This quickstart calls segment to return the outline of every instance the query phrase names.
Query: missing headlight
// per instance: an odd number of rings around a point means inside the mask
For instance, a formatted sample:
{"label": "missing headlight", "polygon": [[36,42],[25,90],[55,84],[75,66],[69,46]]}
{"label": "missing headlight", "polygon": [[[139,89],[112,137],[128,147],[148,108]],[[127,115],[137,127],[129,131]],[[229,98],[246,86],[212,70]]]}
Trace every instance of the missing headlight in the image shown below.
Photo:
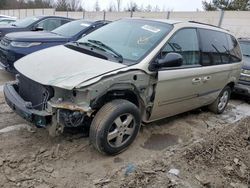
{"label": "missing headlight", "polygon": [[59,110],[58,114],[59,116],[59,124],[61,124],[65,126],[66,127],[77,127],[82,126],[85,119],[85,114],[78,111],[64,110]]}

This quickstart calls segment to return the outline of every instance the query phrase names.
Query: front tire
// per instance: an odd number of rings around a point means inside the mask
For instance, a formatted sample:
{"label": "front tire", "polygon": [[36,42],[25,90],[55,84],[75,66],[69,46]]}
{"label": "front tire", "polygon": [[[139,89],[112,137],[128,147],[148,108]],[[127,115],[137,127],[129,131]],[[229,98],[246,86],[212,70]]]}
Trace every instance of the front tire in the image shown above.
{"label": "front tire", "polygon": [[119,153],[127,149],[130,144],[134,141],[139,131],[141,122],[140,114],[139,110],[136,105],[126,100],[114,100],[104,105],[99,111],[98,111],[93,120],[90,127],[90,141],[97,150],[103,153],[110,155],[114,155]]}
{"label": "front tire", "polygon": [[226,86],[221,92],[216,100],[212,104],[208,106],[209,110],[215,113],[216,114],[222,114],[227,106],[228,103],[230,99],[231,93],[231,88],[228,86]]}

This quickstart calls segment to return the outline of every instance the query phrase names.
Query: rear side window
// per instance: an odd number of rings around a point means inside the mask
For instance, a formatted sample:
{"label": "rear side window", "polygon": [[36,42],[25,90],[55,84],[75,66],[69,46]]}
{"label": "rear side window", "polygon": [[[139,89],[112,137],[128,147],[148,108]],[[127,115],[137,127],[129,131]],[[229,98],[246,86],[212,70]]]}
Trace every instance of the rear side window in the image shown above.
{"label": "rear side window", "polygon": [[230,57],[231,62],[240,62],[242,60],[242,56],[240,46],[236,39],[232,36],[228,34],[227,35],[229,45],[229,49]]}
{"label": "rear side window", "polygon": [[202,65],[206,66],[211,65],[217,65],[230,63],[239,62],[242,60],[241,50],[237,41],[234,37],[228,34],[222,32],[204,29],[199,29],[199,33],[201,41],[202,47],[201,49],[202,53]]}
{"label": "rear side window", "polygon": [[202,46],[201,45],[202,55],[202,65],[206,66],[211,65],[217,65],[230,63],[230,55],[228,47],[228,41],[227,36],[225,33],[211,30],[203,29],[199,29],[199,32],[201,40]]}
{"label": "rear side window", "polygon": [[42,21],[38,24],[38,27],[40,27],[47,31],[51,31],[62,25],[62,20],[57,18],[48,18],[50,19],[46,19]]}
{"label": "rear side window", "polygon": [[61,25],[63,25],[69,22],[70,22],[70,20],[62,19],[61,21]]}
{"label": "rear side window", "polygon": [[176,32],[168,42],[161,52],[161,58],[162,58],[167,54],[171,52],[173,52],[181,54],[183,57],[183,65],[195,65],[199,64],[200,60],[200,56],[199,43],[197,35],[197,30],[192,28],[186,28],[188,29],[183,29]]}

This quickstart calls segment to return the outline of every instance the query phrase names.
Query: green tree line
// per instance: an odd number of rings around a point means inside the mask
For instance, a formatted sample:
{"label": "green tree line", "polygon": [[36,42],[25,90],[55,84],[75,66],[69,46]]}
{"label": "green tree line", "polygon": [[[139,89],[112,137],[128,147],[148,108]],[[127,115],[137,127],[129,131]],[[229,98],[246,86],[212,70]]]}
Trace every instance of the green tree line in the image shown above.
{"label": "green tree line", "polygon": [[206,1],[202,1],[204,10],[209,11],[222,10],[226,10],[243,11],[249,11],[250,9],[250,0],[215,0],[209,1],[209,2],[205,0]]}

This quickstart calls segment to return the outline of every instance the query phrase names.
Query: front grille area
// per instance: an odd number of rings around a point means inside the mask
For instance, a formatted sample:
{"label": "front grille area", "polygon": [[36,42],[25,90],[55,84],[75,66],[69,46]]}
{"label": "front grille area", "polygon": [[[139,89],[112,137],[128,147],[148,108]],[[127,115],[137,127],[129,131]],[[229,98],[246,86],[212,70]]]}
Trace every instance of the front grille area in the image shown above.
{"label": "front grille area", "polygon": [[1,45],[6,46],[10,45],[11,41],[4,37],[1,41]]}
{"label": "front grille area", "polygon": [[18,92],[19,94],[23,99],[24,100],[28,102],[31,102],[31,106],[29,106],[30,108],[38,110],[45,110],[45,109],[47,106],[47,101],[51,99],[54,95],[54,91],[52,87],[42,85],[22,75],[19,75],[18,78],[19,82],[18,85]]}
{"label": "front grille area", "polygon": [[7,66],[8,65],[7,61],[7,57],[4,51],[0,48],[0,61],[3,65],[4,63],[4,66]]}

